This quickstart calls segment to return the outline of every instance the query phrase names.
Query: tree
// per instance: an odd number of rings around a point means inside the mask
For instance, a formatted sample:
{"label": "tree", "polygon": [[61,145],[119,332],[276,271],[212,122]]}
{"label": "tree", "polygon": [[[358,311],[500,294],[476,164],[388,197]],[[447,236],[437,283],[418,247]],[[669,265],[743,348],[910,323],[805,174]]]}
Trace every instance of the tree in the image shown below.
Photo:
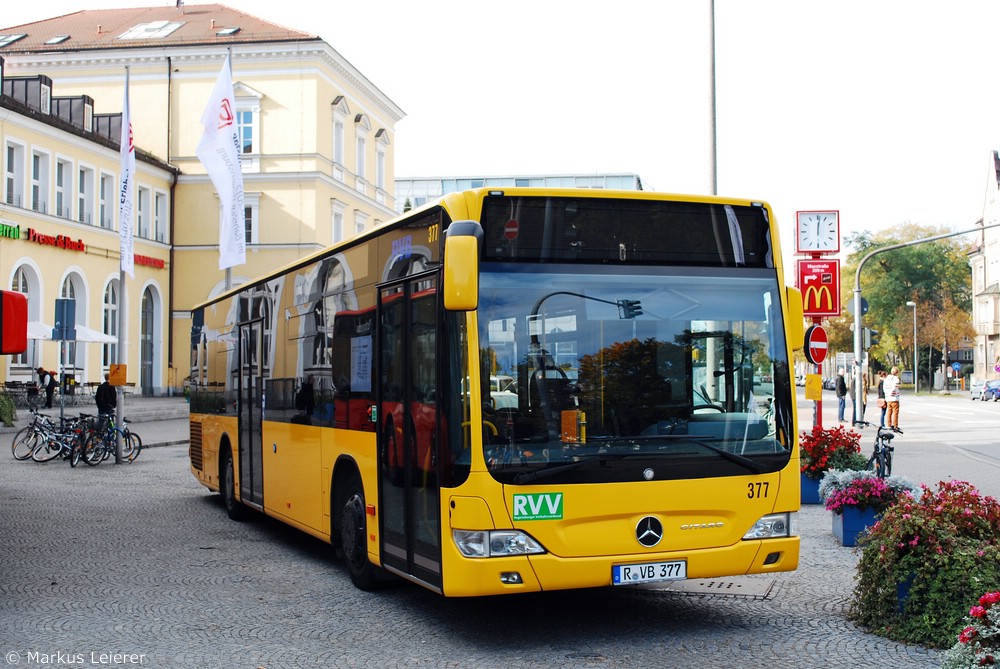
{"label": "tree", "polygon": [[[887,362],[890,352],[897,360],[913,360],[913,313],[905,302],[917,302],[918,343],[922,348],[929,343],[941,350],[947,342],[952,349],[963,339],[975,335],[971,322],[972,292],[967,257],[973,243],[960,236],[891,250],[871,258],[861,270],[861,292],[870,307],[862,323],[880,332],[880,343],[869,352],[877,360],[872,369],[880,368],[879,362]],[[841,269],[842,304],[853,305],[854,280],[858,264],[868,253],[879,248],[947,233],[946,229],[904,223],[876,234],[866,231],[848,236],[845,244],[852,249]],[[830,321],[827,326],[832,349],[853,351],[853,316],[847,315]]]}

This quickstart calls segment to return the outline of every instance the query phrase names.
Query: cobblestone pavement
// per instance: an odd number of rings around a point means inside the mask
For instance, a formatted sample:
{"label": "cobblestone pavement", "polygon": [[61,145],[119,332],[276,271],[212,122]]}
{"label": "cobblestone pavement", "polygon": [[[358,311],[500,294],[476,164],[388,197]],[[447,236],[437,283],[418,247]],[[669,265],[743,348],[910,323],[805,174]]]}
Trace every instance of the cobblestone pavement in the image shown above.
{"label": "cobblestone pavement", "polygon": [[[937,667],[941,653],[891,642],[858,630],[845,618],[856,556],[832,539],[829,513],[817,506],[801,511],[802,565],[797,572],[770,577],[747,577],[741,583],[753,596],[611,589],[487,599],[447,600],[408,583],[392,582],[371,594],[355,590],[325,544],[262,517],[244,524],[228,521],[218,498],[197,485],[188,470],[186,447],[176,445],[150,449],[132,465],[69,468],[62,460],[40,465],[0,456],[0,526],[0,650],[9,666],[140,666],[154,668],[407,667],[679,667]],[[729,579],[717,593],[739,591],[740,579]]]}

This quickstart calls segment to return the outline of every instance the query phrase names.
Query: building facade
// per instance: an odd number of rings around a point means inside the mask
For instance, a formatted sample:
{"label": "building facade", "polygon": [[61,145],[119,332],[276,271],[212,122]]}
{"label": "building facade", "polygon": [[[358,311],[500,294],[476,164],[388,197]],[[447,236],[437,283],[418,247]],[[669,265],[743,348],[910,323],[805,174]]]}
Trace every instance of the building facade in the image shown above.
{"label": "building facade", "polygon": [[[142,168],[135,209],[142,218],[135,225],[163,256],[156,292],[162,328],[148,343],[140,339],[141,326],[127,330],[129,352],[147,348],[157,370],[142,378],[129,367],[129,379],[150,395],[179,390],[187,374],[191,307],[226,289],[376,225],[395,215],[393,144],[396,124],[404,112],[329,45],[314,35],[284,28],[218,4],[178,6],[84,11],[0,31],[0,51],[6,76],[13,81],[43,76],[62,97],[91,100],[93,114],[104,124],[121,112],[127,69],[134,141],[161,169],[163,179],[147,176],[148,193],[142,190]],[[5,171],[16,165],[22,176],[4,182],[2,218],[17,226],[25,215],[40,229],[54,229],[98,206],[118,187],[117,140],[100,162],[74,151],[45,148],[50,138],[7,132],[2,125]],[[233,119],[240,131],[245,204],[246,263],[226,272],[218,268],[219,200],[195,150],[203,132],[201,117],[227,53],[231,54],[235,104]],[[60,266],[39,263],[35,283],[59,288],[29,295],[29,309],[40,317],[50,314],[53,290],[61,290]],[[68,217],[32,209],[30,197],[37,190],[66,210]],[[117,235],[117,206],[108,216],[100,215],[97,235]],[[85,266],[78,271],[82,283],[104,289],[99,270]],[[15,265],[31,254],[8,261],[5,253],[0,271],[9,271],[11,288],[17,285]],[[95,362],[82,371],[87,382],[101,378]],[[104,243],[107,262],[117,264],[117,245]],[[8,378],[20,375],[21,364],[8,361]],[[144,288],[129,281],[125,293],[143,295]],[[99,323],[88,305],[88,323]],[[75,176],[65,183],[65,169]]]}
{"label": "building facade", "polygon": [[395,179],[396,207],[398,213],[421,206],[449,193],[480,187],[541,187],[594,188],[628,190],[643,190],[640,177],[635,174],[588,174],[586,175],[548,175],[452,177],[427,177],[399,178]]}
{"label": "building facade", "polygon": [[[120,279],[117,182],[120,162],[118,135],[122,114],[97,115],[88,96],[62,97],[47,76],[9,77],[0,59],[0,145],[3,151],[3,196],[0,200],[0,275],[6,279],[6,288],[28,295],[29,345],[24,354],[8,356],[0,369],[4,381],[32,382],[37,367],[59,372],[63,378],[81,383],[99,380],[118,359],[117,342],[120,310],[124,309],[125,360],[137,385],[162,388],[168,381],[164,350],[155,343],[166,341],[169,330],[168,306],[170,296],[169,197],[177,174],[169,165],[137,150],[136,191],[135,277],[122,286]],[[64,343],[51,340],[57,299],[74,300],[77,340]],[[114,139],[94,129],[101,127],[116,134]]]}
{"label": "building facade", "polygon": [[984,229],[979,233],[975,251],[969,256],[972,276],[973,308],[973,323],[976,333],[976,339],[973,351],[974,378],[978,380],[1000,379],[1000,227],[990,228],[986,226],[1000,224],[1000,154],[994,150],[989,156],[982,222]]}

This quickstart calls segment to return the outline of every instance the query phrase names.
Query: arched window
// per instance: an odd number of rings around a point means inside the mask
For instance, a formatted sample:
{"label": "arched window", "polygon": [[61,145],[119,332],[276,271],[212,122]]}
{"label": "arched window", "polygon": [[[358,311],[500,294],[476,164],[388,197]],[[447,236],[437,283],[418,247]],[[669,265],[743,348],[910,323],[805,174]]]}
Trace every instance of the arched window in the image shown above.
{"label": "arched window", "polygon": [[147,287],[143,293],[141,304],[140,327],[140,386],[143,395],[147,396],[152,395],[154,382],[154,346],[156,329],[155,324],[155,299],[151,288]]}
{"label": "arched window", "polygon": [[[35,339],[29,339],[27,349],[22,353],[10,356],[10,362],[12,367],[33,367],[35,362],[35,358],[37,343]],[[31,300],[31,286],[27,272],[23,266],[17,269],[12,277],[11,290],[22,293],[29,296],[29,304]]]}
{"label": "arched window", "polygon": [[[64,346],[60,346],[61,356],[60,362],[64,369],[75,369],[77,365],[77,343],[74,341],[67,341]],[[61,298],[68,299],[76,301],[77,297],[76,292],[76,288],[71,276],[67,276],[63,282],[60,294]],[[77,313],[77,322],[81,314]],[[73,371],[69,371],[68,374],[73,374]]]}

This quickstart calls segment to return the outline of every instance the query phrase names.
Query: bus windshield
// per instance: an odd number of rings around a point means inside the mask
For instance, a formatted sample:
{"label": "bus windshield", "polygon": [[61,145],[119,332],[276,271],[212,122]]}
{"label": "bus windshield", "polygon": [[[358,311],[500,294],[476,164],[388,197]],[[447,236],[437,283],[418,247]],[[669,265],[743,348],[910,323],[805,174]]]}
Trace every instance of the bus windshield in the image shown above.
{"label": "bus windshield", "polygon": [[487,467],[498,481],[511,484],[596,482],[713,477],[777,471],[788,463],[792,442],[791,386],[781,313],[779,287],[774,269],[617,266],[595,266],[591,272],[581,273],[578,265],[482,263],[479,322]]}

